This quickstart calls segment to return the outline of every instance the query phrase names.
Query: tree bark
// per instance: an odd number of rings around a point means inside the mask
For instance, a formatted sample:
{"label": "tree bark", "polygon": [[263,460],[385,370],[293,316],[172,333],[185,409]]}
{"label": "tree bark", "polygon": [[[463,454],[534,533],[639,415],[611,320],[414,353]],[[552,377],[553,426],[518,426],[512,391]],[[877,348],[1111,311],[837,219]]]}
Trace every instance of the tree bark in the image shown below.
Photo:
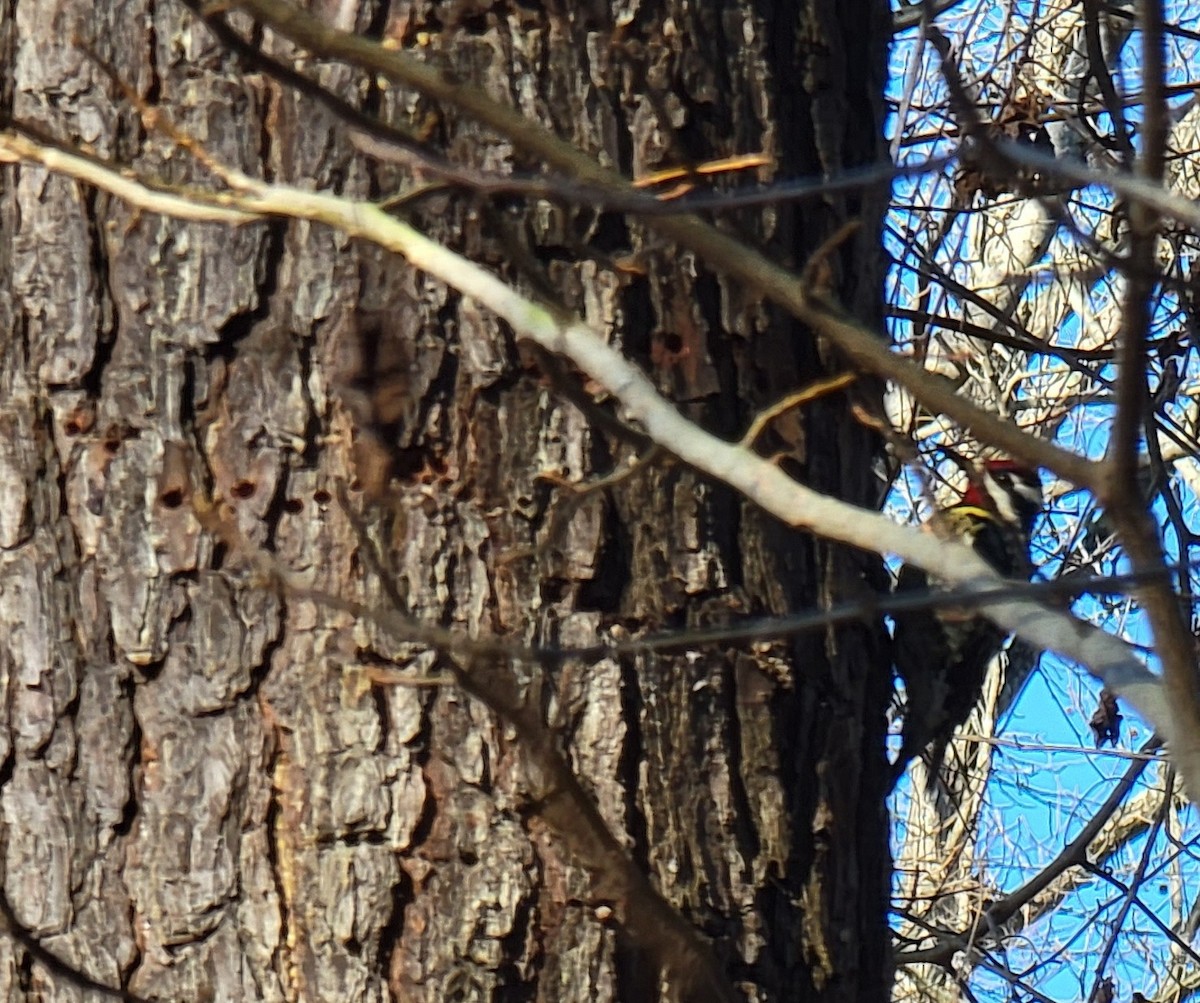
{"label": "tree bark", "polygon": [[[0,990],[9,1000],[103,998],[39,954],[30,938],[89,980],[157,1000],[644,1000],[671,991],[539,811],[515,730],[454,685],[392,685],[392,668],[427,681],[450,667],[447,658],[315,602],[262,587],[245,555],[204,530],[189,499],[206,492],[228,504],[240,536],[326,591],[379,607],[393,587],[406,613],[465,633],[555,648],[832,604],[881,587],[880,560],[807,538],[766,519],[727,490],[661,458],[572,505],[572,488],[628,464],[635,449],[565,401],[536,359],[473,303],[379,250],[312,225],[254,224],[236,230],[160,219],[32,167],[5,166],[0,204],[0,671],[4,887],[15,935],[0,940]],[[661,893],[706,937],[727,976],[748,999],[881,1000],[888,991],[883,730],[891,676],[880,622],[783,642],[515,666],[609,825]],[[338,27],[396,41],[632,175],[761,149],[775,158],[775,178],[835,172],[880,159],[886,7],[873,3],[669,3],[621,14],[623,4],[313,4],[313,11]],[[217,158],[248,173],[364,196],[396,193],[411,179],[357,155],[331,114],[231,57],[180,4],[13,1],[0,11],[5,113],[170,183],[207,183],[206,172],[165,134],[145,129],[130,101],[80,45]],[[758,408],[842,367],[808,332],[618,214],[433,192],[405,210],[432,236],[578,312],[643,365],[691,418],[730,437],[742,435]],[[723,214],[724,223],[799,267],[848,220],[864,225],[825,256],[829,285],[862,318],[880,319],[879,192]],[[877,504],[874,434],[851,417],[846,396],[828,396],[773,423],[762,445],[810,485],[862,504]],[[534,170],[510,144],[416,94],[381,87],[345,65],[307,65],[307,73],[363,108],[418,129],[456,162],[485,170]],[[385,584],[339,497],[346,490],[380,556]],[[263,47],[290,59],[291,49],[268,33]],[[878,391],[864,382],[854,398],[877,406]]]}

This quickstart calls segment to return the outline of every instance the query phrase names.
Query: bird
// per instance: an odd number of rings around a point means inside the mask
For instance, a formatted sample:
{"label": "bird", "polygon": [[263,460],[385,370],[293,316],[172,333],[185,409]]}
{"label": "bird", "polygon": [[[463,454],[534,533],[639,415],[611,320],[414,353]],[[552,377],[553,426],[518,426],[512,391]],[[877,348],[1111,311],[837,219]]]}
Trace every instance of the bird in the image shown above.
{"label": "bird", "polygon": [[[893,767],[893,786],[915,756],[925,755],[929,788],[936,784],[947,746],[955,730],[965,721],[980,698],[988,666],[1002,649],[1008,634],[990,621],[970,611],[943,605],[896,612],[894,617],[893,663],[906,691],[901,749]],[[930,519],[951,537],[965,541],[1003,577],[1028,581],[1033,571],[1030,545],[1034,524],[1044,505],[1038,471],[1010,458],[992,458],[982,463],[971,473],[969,486],[958,501],[937,513]],[[936,588],[923,570],[907,564],[900,569],[894,594],[899,597]]]}

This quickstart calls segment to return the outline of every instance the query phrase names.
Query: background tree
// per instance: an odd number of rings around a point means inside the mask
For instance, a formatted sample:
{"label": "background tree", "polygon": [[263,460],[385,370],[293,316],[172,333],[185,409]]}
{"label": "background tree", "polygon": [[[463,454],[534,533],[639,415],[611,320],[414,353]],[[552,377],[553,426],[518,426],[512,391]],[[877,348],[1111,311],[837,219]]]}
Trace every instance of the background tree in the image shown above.
{"label": "background tree", "polygon": [[[0,393],[0,667],[4,674],[4,891],[14,936],[0,943],[9,998],[73,999],[108,986],[156,999],[558,999],[727,998],[722,979],[752,998],[879,999],[887,987],[883,724],[891,673],[878,619],[784,642],[659,654],[510,661],[446,639],[468,637],[552,649],[836,603],[882,585],[878,559],[783,528],[727,488],[659,455],[586,380],[515,341],[478,303],[367,242],[312,224],[179,222],[28,162],[4,168]],[[765,153],[759,179],[831,174],[879,160],[886,22],[880,5],[565,5],[313,5],[321,24],[376,41],[353,60],[306,56],[283,37],[301,23],[264,4],[211,13],[217,37],[182,4],[11,4],[0,13],[7,134],[64,143],[202,201],[223,171],[354,197],[403,196],[397,209],[429,235],[602,330],[701,426],[736,440],[762,406],[845,367],[832,348],[643,218],[596,210],[595,199],[492,198],[433,169],[441,157],[478,179],[538,172],[541,134],[481,127],[480,102],[514,110],[587,156],[635,177],[734,155]],[[819,254],[821,287],[878,329],[880,203],[853,191],[722,215],[722,226],[797,269],[848,221],[861,226]],[[879,412],[870,380],[777,417],[759,447],[813,488],[870,507],[878,504],[876,433],[849,411]],[[555,799],[574,779],[544,772],[561,752],[629,857],[663,895],[611,884]],[[386,46],[462,82],[457,102],[385,77]],[[383,149],[352,109],[409,131],[402,168]],[[437,644],[389,628],[386,612],[448,629]],[[283,67],[231,53],[231,31]],[[688,968],[687,948],[711,943],[711,959]]]}
{"label": "background tree", "polygon": [[[1162,526],[1163,551],[1141,568],[1166,564],[1179,604],[1176,621],[1194,633],[1195,392],[1194,229],[1170,218],[1139,236],[1136,201],[1107,187],[1110,178],[1163,171],[1168,191],[1194,198],[1196,14],[1185,5],[1155,6],[1082,4],[989,9],[957,7],[897,38],[892,87],[899,119],[891,144],[899,159],[925,157],[964,142],[978,154],[900,190],[884,234],[894,262],[889,308],[897,341],[970,397],[1029,431],[1096,458],[1123,451],[1136,460],[1136,507],[1149,507]],[[1107,981],[1119,1000],[1136,990],[1155,1000],[1179,1000],[1194,993],[1197,956],[1192,946],[1197,876],[1190,864],[1196,828],[1180,813],[1180,789],[1172,774],[1090,750],[1098,687],[1081,679],[1076,666],[1047,656],[1031,678],[1037,653],[1018,643],[999,661],[936,798],[901,796],[895,890],[900,944],[896,998],[958,999],[968,984],[976,994],[1041,992],[1051,998],[1098,998]],[[1047,485],[1053,502],[1034,547],[1042,578],[1110,576],[1131,566],[1110,510],[1061,481]],[[889,400],[895,421],[911,430],[925,461],[955,484],[963,477],[945,451],[976,456],[982,445],[898,391]],[[1159,640],[1147,627],[1142,597],[1108,589],[1079,598],[1075,612],[1143,644]],[[1153,752],[1135,717],[1126,715],[1115,745]],[[919,489],[894,497],[899,515],[925,507]],[[1091,166],[1068,180],[1047,157]],[[989,154],[991,143],[1015,159]],[[954,493],[935,479],[935,494]]]}

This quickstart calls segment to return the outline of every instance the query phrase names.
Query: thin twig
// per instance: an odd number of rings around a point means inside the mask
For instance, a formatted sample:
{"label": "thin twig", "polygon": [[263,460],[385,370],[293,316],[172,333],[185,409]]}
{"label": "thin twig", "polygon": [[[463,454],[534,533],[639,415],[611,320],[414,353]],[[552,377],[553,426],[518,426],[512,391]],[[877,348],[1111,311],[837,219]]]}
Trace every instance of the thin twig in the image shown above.
{"label": "thin twig", "polygon": [[[978,925],[975,931],[952,936],[943,936],[933,948],[896,952],[896,964],[933,964],[948,967],[956,953],[974,948],[976,941],[1003,927],[1069,868],[1086,865],[1088,848],[1124,801],[1151,760],[1138,758],[1133,760],[1106,800],[1074,839],[1045,868],[1015,891],[992,904],[985,912],[985,922]],[[1141,752],[1150,753],[1162,746],[1159,736],[1154,736],[1142,746]]]}
{"label": "thin twig", "polygon": [[1117,915],[1112,923],[1104,948],[1101,952],[1095,966],[1095,979],[1088,1001],[1097,1000],[1119,933],[1123,930],[1126,918],[1137,896],[1138,889],[1142,886],[1157,837],[1170,806],[1173,781],[1173,772],[1168,768],[1166,780],[1167,792],[1156,814],[1131,881],[1124,890],[1122,902]]}
{"label": "thin twig", "polygon": [[848,387],[856,381],[857,375],[853,373],[843,373],[814,383],[801,390],[788,395],[758,412],[747,431],[740,441],[741,446],[748,449],[753,447],[758,439],[772,422],[788,412],[829,394]]}

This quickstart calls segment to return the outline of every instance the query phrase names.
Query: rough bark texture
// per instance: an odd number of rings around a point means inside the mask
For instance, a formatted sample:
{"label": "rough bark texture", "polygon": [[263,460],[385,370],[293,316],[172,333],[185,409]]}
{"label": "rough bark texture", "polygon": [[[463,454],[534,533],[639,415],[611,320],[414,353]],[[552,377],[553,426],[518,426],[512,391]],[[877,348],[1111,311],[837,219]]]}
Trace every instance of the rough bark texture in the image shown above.
{"label": "rough bark texture", "polygon": [[[0,681],[4,892],[21,926],[89,978],[152,998],[202,1000],[653,1000],[658,979],[528,804],[519,743],[488,709],[452,688],[379,686],[369,669],[394,659],[415,674],[437,672],[440,658],[331,611],[262,590],[241,559],[203,533],[186,496],[198,484],[233,504],[242,534],[330,592],[382,602],[337,492],[350,485],[410,613],[463,631],[555,646],[844,600],[878,584],[878,561],[789,532],[682,468],[662,463],[584,501],[562,535],[547,537],[567,492],[543,475],[576,481],[607,472],[629,452],[556,395],[493,318],[398,260],[314,226],[253,224],[236,231],[154,218],[40,170],[5,167],[0,212]],[[885,997],[887,853],[882,732],[890,675],[877,624],[753,649],[563,664],[545,677],[547,715],[609,822],[664,894],[704,933],[747,999],[871,1000]],[[879,158],[885,8],[874,2],[659,4],[394,3],[385,7],[320,1],[313,9],[340,27],[392,38],[630,173],[765,148],[782,177],[830,171]],[[144,131],[121,92],[70,42],[77,36],[214,155],[250,173],[363,195],[393,192],[405,179],[358,158],[327,113],[231,60],[176,3],[9,0],[0,11],[5,111],[169,182],[204,181],[204,171],[161,135]],[[589,210],[507,207],[441,194],[412,210],[431,234],[523,283],[514,248],[529,246],[555,294],[637,358],[696,421],[734,437],[760,406],[839,367],[810,336],[640,226]],[[798,265],[846,219],[863,218],[863,234],[831,254],[831,282],[860,315],[878,317],[877,203],[839,198],[729,217],[729,224]],[[873,439],[835,396],[777,422],[765,444],[809,484],[873,505]],[[508,144],[414,95],[369,85],[352,68],[321,65],[308,70],[350,100],[417,126],[459,162],[490,169],[530,169]],[[7,1000],[98,998],[0,937],[0,992]]]}

